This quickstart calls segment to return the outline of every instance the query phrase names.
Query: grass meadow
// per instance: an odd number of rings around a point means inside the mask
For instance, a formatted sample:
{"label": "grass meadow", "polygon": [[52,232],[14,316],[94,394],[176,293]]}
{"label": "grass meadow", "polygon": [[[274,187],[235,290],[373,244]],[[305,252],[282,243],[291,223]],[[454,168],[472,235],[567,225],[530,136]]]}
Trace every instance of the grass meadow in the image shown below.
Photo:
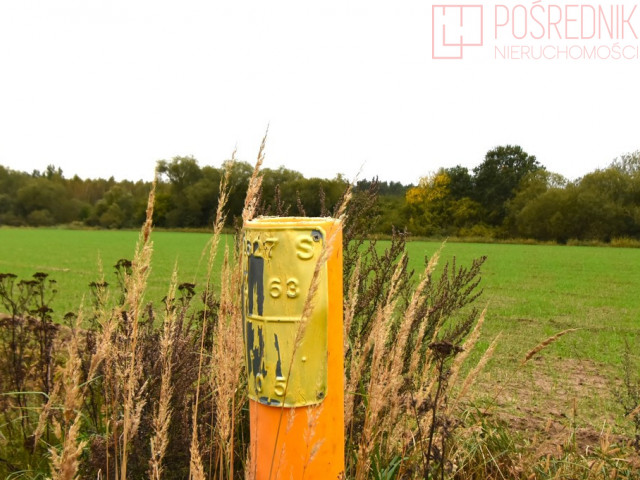
{"label": "grass meadow", "polygon": [[[515,360],[537,342],[563,329],[576,328],[580,330],[551,346],[548,352],[558,357],[588,360],[613,367],[620,364],[626,338],[632,341],[639,332],[640,312],[640,249],[564,246],[468,243],[446,243],[442,252],[441,270],[446,260],[456,259],[458,265],[468,265],[472,259],[485,255],[488,259],[483,266],[481,288],[485,291],[479,301],[489,307],[484,335],[490,336],[503,331],[502,351],[508,364]],[[57,281],[58,293],[52,303],[53,310],[61,316],[68,311],[76,311],[84,295],[89,293],[88,283],[99,279],[99,262],[103,265],[105,280],[110,283],[116,281],[112,266],[121,258],[130,259],[138,236],[138,231],[93,231],[53,229],[4,229],[0,230],[0,272],[10,272],[26,279],[36,272],[44,272]],[[202,282],[206,273],[206,248],[212,235],[204,233],[154,232],[152,238],[154,243],[153,264],[146,301],[159,302],[165,294],[174,265],[178,264],[179,282]],[[413,241],[408,243],[409,267],[421,272],[425,263],[443,244],[437,242]],[[233,245],[231,236],[224,234],[220,248]],[[379,247],[386,247],[389,242],[379,241]],[[219,254],[217,269],[222,260]]]}
{"label": "grass meadow", "polygon": [[[454,259],[459,266],[468,266],[475,257],[488,257],[481,270],[483,294],[476,304],[488,308],[479,341],[467,361],[467,370],[477,364],[493,340],[500,335],[495,352],[475,383],[472,404],[485,415],[503,419],[522,435],[547,436],[544,449],[565,443],[569,435],[583,436],[586,443],[597,440],[604,431],[632,435],[633,426],[616,400],[616,394],[623,386],[623,369],[626,346],[640,345],[640,302],[638,294],[640,283],[640,249],[566,246],[465,243],[445,243],[435,274]],[[83,298],[89,296],[88,283],[99,280],[99,263],[103,266],[105,281],[116,283],[113,266],[121,258],[131,259],[138,236],[138,231],[80,231],[56,229],[0,229],[0,273],[14,273],[24,280],[36,272],[44,272],[57,281],[58,293],[51,303],[58,320],[68,311],[76,311]],[[174,266],[178,266],[178,282],[201,283],[206,277],[208,244],[212,235],[201,233],[152,232],[153,260],[145,300],[158,304],[166,294]],[[426,263],[443,245],[438,242],[412,241],[407,244],[410,270],[423,271]],[[545,339],[565,330],[571,330],[525,363],[524,356]],[[222,235],[219,247],[233,244],[232,236]],[[218,255],[214,269],[218,270],[224,256]],[[386,247],[389,242],[379,241],[380,248]]]}
{"label": "grass meadow", "polygon": [[[476,357],[487,347],[494,336],[501,332],[502,338],[493,361],[493,373],[503,375],[512,372],[525,353],[541,341],[559,331],[574,328],[579,330],[552,344],[544,353],[545,357],[591,363],[602,368],[603,375],[613,378],[621,363],[627,339],[632,345],[640,339],[640,249],[545,245],[490,244],[483,243],[445,243],[438,269],[442,270],[446,260],[456,259],[458,265],[469,265],[472,259],[485,255],[487,259],[483,266],[481,288],[485,291],[478,302],[487,306],[487,317]],[[137,231],[100,231],[49,229],[4,229],[0,231],[0,273],[12,272],[24,279],[41,270],[57,281],[58,293],[51,303],[53,309],[61,318],[67,311],[76,311],[84,296],[89,294],[88,284],[99,279],[99,261],[103,266],[105,281],[116,283],[113,265],[121,258],[131,258],[138,235]],[[206,275],[206,249],[212,235],[206,233],[156,232],[151,236],[154,243],[153,263],[146,301],[159,302],[165,295],[174,265],[178,264],[179,282],[201,283]],[[439,242],[410,241],[407,248],[410,268],[421,271],[426,261],[443,245]],[[231,235],[222,235],[221,249],[233,242]],[[218,255],[215,270],[219,269],[222,255]],[[388,242],[379,241],[380,248],[388,247]]]}
{"label": "grass meadow", "polygon": [[[57,283],[58,293],[51,303],[53,310],[61,315],[69,311],[76,311],[84,296],[89,294],[89,283],[100,279],[99,266],[101,261],[105,279],[109,284],[117,282],[113,267],[120,258],[131,260],[139,231],[117,231],[46,229],[0,229],[0,272],[10,272],[26,279],[36,272],[48,273]],[[156,303],[165,296],[174,266],[178,265],[179,282],[201,283],[206,275],[206,249],[212,234],[200,233],[153,232],[154,262],[150,275],[146,300]],[[224,248],[225,241],[232,242],[232,237],[224,235],[220,247]],[[217,272],[222,261],[218,255],[216,267]]]}
{"label": "grass meadow", "polygon": [[[624,357],[627,345],[640,346],[640,249],[544,245],[486,244],[450,243],[444,247],[443,260],[455,256],[461,265],[466,265],[475,257],[486,255],[481,286],[485,291],[479,301],[487,306],[487,316],[480,341],[468,364],[473,365],[496,335],[501,334],[496,351],[478,386],[487,390],[476,392],[501,414],[511,416],[525,428],[545,428],[550,420],[561,423],[573,416],[575,400],[577,425],[595,431],[608,427],[622,431],[630,427],[615,397],[622,387]],[[546,338],[566,329],[576,329],[550,345],[525,365],[521,365],[524,355]],[[440,248],[438,243],[409,242],[408,249],[413,265],[423,256]]]}

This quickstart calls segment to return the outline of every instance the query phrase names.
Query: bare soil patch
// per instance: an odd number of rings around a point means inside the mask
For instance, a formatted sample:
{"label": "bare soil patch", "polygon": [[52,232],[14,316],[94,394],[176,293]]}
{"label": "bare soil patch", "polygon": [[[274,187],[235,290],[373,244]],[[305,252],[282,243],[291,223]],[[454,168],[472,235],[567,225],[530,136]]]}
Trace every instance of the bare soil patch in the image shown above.
{"label": "bare soil patch", "polygon": [[613,444],[628,444],[631,438],[624,430],[625,419],[621,408],[616,404],[614,390],[621,388],[621,381],[615,379],[610,369],[589,360],[563,359],[550,360],[538,355],[524,366],[510,372],[508,377],[481,380],[477,388],[477,392],[490,392],[491,404],[485,413],[507,424],[511,433],[523,439],[531,449],[534,456],[560,455],[568,447],[575,447],[578,452],[586,453],[602,446],[603,441]]}

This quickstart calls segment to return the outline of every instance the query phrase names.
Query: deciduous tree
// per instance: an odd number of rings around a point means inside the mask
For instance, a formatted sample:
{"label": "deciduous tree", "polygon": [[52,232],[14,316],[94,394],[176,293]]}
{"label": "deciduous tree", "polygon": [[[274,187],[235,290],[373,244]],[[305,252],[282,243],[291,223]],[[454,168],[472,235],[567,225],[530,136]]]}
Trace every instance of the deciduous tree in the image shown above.
{"label": "deciduous tree", "polygon": [[474,168],[474,198],[484,207],[487,223],[494,225],[501,225],[507,215],[507,203],[515,194],[518,186],[523,177],[530,173],[544,168],[537,160],[535,156],[530,155],[519,146],[506,145],[497,147],[487,152],[484,160],[478,167]]}

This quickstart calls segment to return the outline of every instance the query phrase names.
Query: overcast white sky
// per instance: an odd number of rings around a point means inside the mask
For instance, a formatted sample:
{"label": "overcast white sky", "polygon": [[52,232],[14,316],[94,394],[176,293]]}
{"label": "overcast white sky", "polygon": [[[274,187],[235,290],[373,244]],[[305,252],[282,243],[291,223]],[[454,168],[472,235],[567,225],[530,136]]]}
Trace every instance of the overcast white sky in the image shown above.
{"label": "overcast white sky", "polygon": [[[411,183],[439,167],[479,165],[488,149],[501,144],[518,144],[551,170],[573,179],[610,163],[614,157],[640,148],[640,59],[604,60],[496,60],[489,39],[483,47],[466,47],[463,60],[432,60],[432,3],[421,0],[228,1],[90,0],[0,0],[0,164],[21,171],[43,170],[49,163],[61,167],[67,176],[151,179],[156,160],[191,154],[203,165],[219,166],[237,145],[239,159],[253,162],[264,131],[270,124],[266,167],[286,166],[310,176],[333,177],[339,172],[352,179],[363,166],[360,176]],[[637,46],[639,41],[628,34],[620,42]],[[492,21],[493,4],[486,3],[486,22]]]}

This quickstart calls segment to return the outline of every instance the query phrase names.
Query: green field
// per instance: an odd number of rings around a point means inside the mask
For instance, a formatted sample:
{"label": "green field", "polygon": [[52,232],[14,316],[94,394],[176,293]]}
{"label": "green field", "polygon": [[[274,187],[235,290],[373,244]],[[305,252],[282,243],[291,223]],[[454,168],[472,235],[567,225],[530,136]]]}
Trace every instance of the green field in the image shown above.
{"label": "green field", "polygon": [[[459,265],[468,266],[472,259],[484,255],[488,257],[484,265],[481,286],[485,291],[479,302],[489,308],[485,328],[486,336],[503,331],[504,353],[516,357],[537,341],[558,331],[570,328],[582,329],[552,347],[558,355],[574,358],[582,358],[613,365],[619,362],[625,337],[637,335],[640,324],[640,249],[523,245],[448,243],[443,250],[439,267],[455,256]],[[132,258],[138,236],[138,231],[81,231],[50,229],[0,229],[0,273],[13,272],[23,279],[39,271],[48,273],[57,283],[59,292],[53,302],[53,308],[60,315],[77,309],[84,295],[89,293],[88,283],[98,279],[98,262],[102,261],[106,281],[116,284],[113,266],[120,258]],[[157,302],[164,296],[173,267],[177,262],[180,281],[199,282],[205,277],[206,266],[203,254],[211,235],[202,233],[153,232],[154,249],[148,300]],[[440,243],[415,241],[408,244],[410,265],[418,274],[423,268],[425,256],[430,256],[441,247]],[[226,235],[223,240],[231,246],[232,238]]]}
{"label": "green field", "polygon": [[[504,331],[504,350],[516,356],[525,348],[534,346],[536,341],[568,328],[582,329],[551,347],[561,356],[590,359],[599,362],[615,364],[619,361],[624,337],[638,335],[640,324],[640,249],[534,245],[474,244],[459,243],[446,245],[442,255],[444,261],[455,255],[460,265],[468,265],[473,258],[483,255],[488,257],[483,267],[483,282],[484,294],[480,301],[489,307],[485,329],[493,332]],[[439,244],[411,242],[408,249],[415,268],[419,267],[419,260],[437,250]],[[510,342],[512,336],[520,341]]]}
{"label": "green field", "polygon": [[[52,303],[53,310],[62,316],[65,312],[77,310],[84,296],[88,296],[90,292],[88,284],[99,279],[99,261],[103,264],[105,281],[116,286],[117,282],[113,267],[119,259],[125,258],[131,260],[134,254],[139,232],[135,231],[100,231],[45,229],[0,229],[0,273],[14,273],[21,278],[29,278],[34,272],[44,272],[57,281],[58,294]],[[178,264],[179,282],[197,283],[203,280],[206,274],[207,245],[212,235],[199,233],[153,232],[153,258],[147,300],[157,302],[166,294],[174,264]],[[225,236],[223,241],[232,241],[231,237]],[[217,259],[219,265],[222,259],[220,254]]]}
{"label": "green field", "polygon": [[[484,255],[488,258],[482,269],[483,294],[477,305],[488,308],[482,339],[475,354],[475,360],[499,332],[502,336],[495,356],[479,383],[501,388],[485,392],[490,401],[516,415],[524,403],[534,409],[522,415],[534,415],[538,408],[555,408],[562,416],[574,398],[587,413],[583,421],[594,426],[604,420],[616,422],[619,417],[610,391],[619,383],[625,340],[632,345],[639,345],[640,307],[640,249],[556,246],[447,243],[442,253],[440,266],[455,256],[459,265],[468,266],[472,259]],[[12,272],[25,279],[38,271],[49,273],[57,282],[59,292],[52,304],[57,316],[77,309],[83,297],[89,294],[88,283],[98,279],[98,258],[102,260],[107,282],[116,283],[112,267],[119,258],[132,258],[138,235],[136,231],[79,231],[48,229],[2,229],[0,233],[0,273]],[[206,259],[201,256],[211,235],[194,233],[153,232],[154,253],[147,300],[157,302],[165,295],[173,266],[177,261],[180,281],[201,282],[206,270]],[[440,243],[415,241],[408,244],[411,267],[422,271],[425,256],[430,256],[441,247]],[[527,351],[546,338],[569,327],[580,329],[561,338],[522,368],[519,363]],[[223,240],[231,246],[232,238],[227,235]],[[528,391],[526,400],[518,391]]]}

